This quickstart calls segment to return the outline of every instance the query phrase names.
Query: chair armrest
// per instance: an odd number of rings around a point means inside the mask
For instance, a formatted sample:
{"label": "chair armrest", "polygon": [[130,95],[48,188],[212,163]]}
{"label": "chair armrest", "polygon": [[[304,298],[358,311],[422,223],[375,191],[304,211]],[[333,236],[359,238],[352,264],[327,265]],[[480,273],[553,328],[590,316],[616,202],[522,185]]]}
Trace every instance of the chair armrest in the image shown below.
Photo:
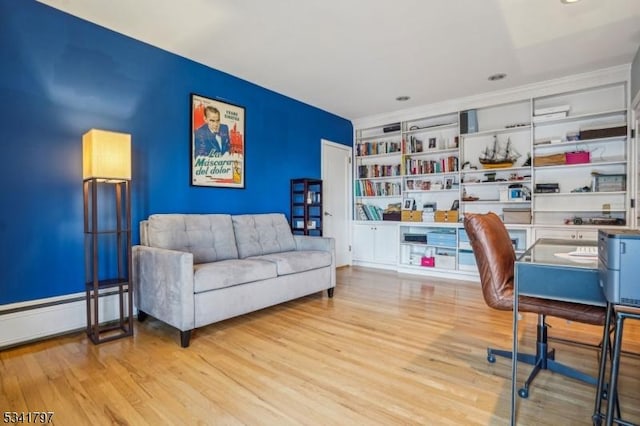
{"label": "chair armrest", "polygon": [[194,308],[194,300],[193,257],[192,253],[158,248],[140,245],[132,246],[132,280],[134,285],[135,297],[134,302],[137,308],[152,316],[177,328],[182,331],[193,329],[195,325]]}

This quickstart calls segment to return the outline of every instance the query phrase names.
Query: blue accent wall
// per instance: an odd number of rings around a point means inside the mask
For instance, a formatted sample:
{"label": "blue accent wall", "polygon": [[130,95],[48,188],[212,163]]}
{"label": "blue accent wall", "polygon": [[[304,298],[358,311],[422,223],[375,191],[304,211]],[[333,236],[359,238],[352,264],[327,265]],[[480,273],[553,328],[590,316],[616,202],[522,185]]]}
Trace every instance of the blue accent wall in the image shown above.
{"label": "blue accent wall", "polygon": [[[253,84],[87,22],[31,0],[0,0],[0,180],[4,183],[0,187],[0,305],[74,293],[84,290],[84,258],[81,137],[91,128],[131,133],[133,157],[132,210],[134,243],[138,242],[138,222],[150,214],[167,212],[232,213],[289,212],[289,178],[321,176],[321,138],[352,146],[353,129],[350,121]],[[190,93],[223,99],[246,108],[246,189],[190,187]]]}

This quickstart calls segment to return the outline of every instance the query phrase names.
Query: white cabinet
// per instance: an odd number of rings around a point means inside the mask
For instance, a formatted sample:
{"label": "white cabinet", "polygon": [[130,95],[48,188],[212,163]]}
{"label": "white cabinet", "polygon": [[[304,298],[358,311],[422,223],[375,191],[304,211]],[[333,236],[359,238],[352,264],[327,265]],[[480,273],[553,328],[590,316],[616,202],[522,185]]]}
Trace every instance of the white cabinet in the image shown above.
{"label": "white cabinet", "polygon": [[535,239],[544,238],[574,240],[590,240],[594,241],[597,240],[598,230],[595,228],[586,229],[570,228],[535,228]]}
{"label": "white cabinet", "polygon": [[353,260],[357,262],[362,262],[380,265],[396,265],[398,257],[398,236],[398,225],[394,223],[389,224],[379,223],[374,223],[370,224],[353,224]]}

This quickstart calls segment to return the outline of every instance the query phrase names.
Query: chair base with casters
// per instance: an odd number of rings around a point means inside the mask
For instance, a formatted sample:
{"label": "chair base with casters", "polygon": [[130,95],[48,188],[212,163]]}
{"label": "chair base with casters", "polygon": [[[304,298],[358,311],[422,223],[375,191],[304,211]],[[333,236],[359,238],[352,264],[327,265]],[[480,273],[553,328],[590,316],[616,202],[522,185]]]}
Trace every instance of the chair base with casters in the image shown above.
{"label": "chair base with casters", "polygon": [[[555,349],[549,349],[547,334],[548,327],[545,322],[545,315],[539,314],[538,317],[536,347],[536,354],[517,353],[517,360],[534,366],[523,386],[518,391],[518,395],[523,398],[528,398],[530,385],[541,370],[548,370],[562,375],[571,378],[585,382],[593,385],[597,385],[597,379],[585,373],[555,361]],[[487,361],[493,364],[496,360],[495,356],[499,356],[512,359],[514,354],[510,351],[488,348],[487,353]]]}

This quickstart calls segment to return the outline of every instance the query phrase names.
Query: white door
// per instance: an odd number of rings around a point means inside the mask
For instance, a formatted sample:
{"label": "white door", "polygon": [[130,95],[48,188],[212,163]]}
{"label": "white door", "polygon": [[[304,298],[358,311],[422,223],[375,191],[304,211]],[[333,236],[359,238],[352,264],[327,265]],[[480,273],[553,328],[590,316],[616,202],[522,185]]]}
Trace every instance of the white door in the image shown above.
{"label": "white door", "polygon": [[350,241],[349,225],[350,225],[349,203],[351,191],[351,148],[346,146],[322,139],[322,167],[324,220],[323,227],[323,236],[335,238],[336,252],[336,266],[343,266],[351,264]]}

